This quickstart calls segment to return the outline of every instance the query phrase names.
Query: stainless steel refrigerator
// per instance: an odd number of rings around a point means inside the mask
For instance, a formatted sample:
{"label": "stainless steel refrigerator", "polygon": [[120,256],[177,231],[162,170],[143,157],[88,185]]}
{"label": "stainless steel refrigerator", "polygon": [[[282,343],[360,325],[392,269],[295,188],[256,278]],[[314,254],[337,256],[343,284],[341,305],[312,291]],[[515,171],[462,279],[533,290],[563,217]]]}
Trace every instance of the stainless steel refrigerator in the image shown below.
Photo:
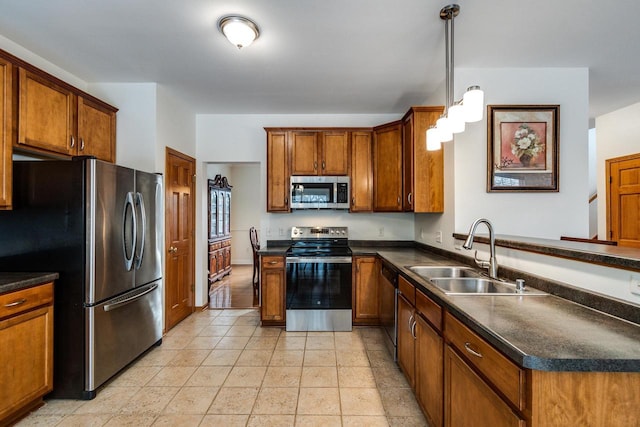
{"label": "stainless steel refrigerator", "polygon": [[4,271],[56,271],[60,276],[55,284],[54,305],[54,388],[51,397],[93,399],[98,387],[152,346],[161,342],[163,313],[162,302],[163,193],[161,176],[114,165],[91,158],[83,157],[67,161],[42,161],[14,162],[14,211],[0,212],[0,268]]}

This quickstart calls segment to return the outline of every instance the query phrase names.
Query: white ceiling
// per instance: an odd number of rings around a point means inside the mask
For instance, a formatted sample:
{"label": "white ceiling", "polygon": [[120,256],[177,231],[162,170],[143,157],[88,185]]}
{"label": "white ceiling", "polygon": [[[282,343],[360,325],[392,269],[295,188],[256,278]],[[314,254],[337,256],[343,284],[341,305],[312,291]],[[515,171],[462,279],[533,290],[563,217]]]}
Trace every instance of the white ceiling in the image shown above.
{"label": "white ceiling", "polygon": [[[0,0],[0,34],[88,82],[157,82],[173,89],[199,113],[402,113],[411,105],[422,103],[444,80],[444,29],[438,11],[448,2],[423,0]],[[640,2],[634,0],[610,2],[603,0],[460,0],[461,12],[455,23],[455,63],[461,68],[544,67],[588,67],[590,71],[590,118],[640,101]],[[216,29],[216,19],[225,14],[244,14],[257,22],[262,34],[253,45],[238,52]],[[458,98],[463,88],[456,88]]]}

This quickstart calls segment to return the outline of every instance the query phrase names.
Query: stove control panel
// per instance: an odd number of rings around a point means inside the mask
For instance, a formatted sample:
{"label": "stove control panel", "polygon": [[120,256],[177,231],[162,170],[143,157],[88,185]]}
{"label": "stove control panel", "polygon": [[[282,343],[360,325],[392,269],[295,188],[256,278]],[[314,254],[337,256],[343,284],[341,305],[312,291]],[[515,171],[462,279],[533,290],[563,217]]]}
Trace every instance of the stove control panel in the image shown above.
{"label": "stove control panel", "polygon": [[348,238],[348,227],[292,227],[291,232],[291,238],[295,240],[306,239],[323,239]]}

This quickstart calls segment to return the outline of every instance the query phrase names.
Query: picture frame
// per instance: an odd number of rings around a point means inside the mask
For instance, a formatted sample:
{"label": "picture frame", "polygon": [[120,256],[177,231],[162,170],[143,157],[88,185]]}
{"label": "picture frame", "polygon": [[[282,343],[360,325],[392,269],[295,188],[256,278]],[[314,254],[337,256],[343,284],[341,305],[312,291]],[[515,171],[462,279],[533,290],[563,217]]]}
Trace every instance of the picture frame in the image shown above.
{"label": "picture frame", "polygon": [[559,192],[559,105],[487,105],[487,150],[487,192]]}

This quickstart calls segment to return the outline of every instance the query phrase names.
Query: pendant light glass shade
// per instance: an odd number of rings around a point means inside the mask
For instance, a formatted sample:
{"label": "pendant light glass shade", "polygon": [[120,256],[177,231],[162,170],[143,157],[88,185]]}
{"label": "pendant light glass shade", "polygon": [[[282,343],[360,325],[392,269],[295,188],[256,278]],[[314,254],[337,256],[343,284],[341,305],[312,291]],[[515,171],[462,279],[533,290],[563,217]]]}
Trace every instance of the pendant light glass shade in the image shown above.
{"label": "pendant light glass shade", "polygon": [[436,122],[436,127],[438,131],[440,138],[440,142],[447,142],[452,140],[453,136],[450,124],[448,118],[443,114]]}
{"label": "pendant light glass shade", "polygon": [[441,142],[439,133],[435,126],[431,126],[426,132],[426,147],[427,151],[436,151],[441,149]]}
{"label": "pendant light glass shade", "polygon": [[224,16],[218,22],[218,28],[225,37],[235,46],[239,49],[248,46],[259,37],[259,30],[256,24],[247,18],[240,16]]}
{"label": "pendant light glass shade", "polygon": [[449,108],[448,113],[448,121],[451,128],[452,133],[460,133],[465,131],[465,121],[464,108],[461,103],[457,103]]}
{"label": "pendant light glass shade", "polygon": [[466,91],[463,98],[463,103],[465,115],[465,121],[469,123],[482,120],[484,108],[484,93],[479,86],[471,86]]}

